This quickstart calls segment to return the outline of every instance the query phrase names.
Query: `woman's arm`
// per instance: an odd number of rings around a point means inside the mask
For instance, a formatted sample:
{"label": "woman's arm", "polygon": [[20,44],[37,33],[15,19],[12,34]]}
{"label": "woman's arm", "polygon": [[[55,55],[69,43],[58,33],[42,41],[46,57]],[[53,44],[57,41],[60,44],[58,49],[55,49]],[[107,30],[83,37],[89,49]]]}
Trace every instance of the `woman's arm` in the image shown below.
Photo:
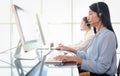
{"label": "woman's arm", "polygon": [[73,48],[66,46],[65,46],[61,44],[60,43],[56,49],[57,50],[61,50],[68,51],[72,52],[76,54],[77,52],[78,51]]}

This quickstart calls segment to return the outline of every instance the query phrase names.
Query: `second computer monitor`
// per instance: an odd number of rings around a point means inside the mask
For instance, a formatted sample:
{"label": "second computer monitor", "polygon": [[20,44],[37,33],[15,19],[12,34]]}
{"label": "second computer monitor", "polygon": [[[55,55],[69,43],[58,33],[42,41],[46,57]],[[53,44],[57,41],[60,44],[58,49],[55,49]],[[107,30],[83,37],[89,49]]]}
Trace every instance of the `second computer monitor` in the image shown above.
{"label": "second computer monitor", "polygon": [[23,47],[25,51],[29,51],[37,48],[41,46],[41,45],[45,45],[45,41],[42,28],[40,23],[39,21],[39,17],[27,10],[20,7],[16,5],[13,5],[12,8],[13,8],[13,12],[14,14],[17,27],[20,38],[20,42],[21,42]]}

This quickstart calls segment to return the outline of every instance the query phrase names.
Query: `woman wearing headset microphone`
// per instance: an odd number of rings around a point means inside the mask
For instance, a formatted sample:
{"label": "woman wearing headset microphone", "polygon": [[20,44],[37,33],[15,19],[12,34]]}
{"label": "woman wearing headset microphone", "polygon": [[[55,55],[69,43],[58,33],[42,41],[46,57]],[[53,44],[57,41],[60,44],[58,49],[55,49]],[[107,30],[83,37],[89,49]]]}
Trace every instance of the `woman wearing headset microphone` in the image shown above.
{"label": "woman wearing headset microphone", "polygon": [[113,30],[110,18],[110,15],[108,5],[104,2],[97,2],[99,3],[94,3],[88,7],[90,8],[89,10],[89,14],[88,18],[89,22],[92,26],[96,28],[97,32],[93,40],[91,41],[86,50],[88,52],[78,51],[77,50],[76,55],[75,57],[71,56],[60,55],[54,58],[57,60],[69,61],[73,61],[80,65],[79,69],[82,70],[88,71],[90,72],[90,76],[114,76],[116,74],[117,70],[117,63],[116,50],[118,46],[117,40],[114,30]]}
{"label": "woman wearing headset microphone", "polygon": [[63,45],[64,44],[59,44],[57,48],[55,49],[57,50],[61,50],[64,51],[62,50],[69,51],[75,53],[79,50],[80,51],[85,51],[85,50],[89,43],[94,37],[95,35],[95,31],[93,31],[91,26],[88,21],[87,17],[83,17],[82,22],[81,20],[81,25],[80,26],[82,31],[85,31],[84,39],[83,39],[78,43],[67,46]]}

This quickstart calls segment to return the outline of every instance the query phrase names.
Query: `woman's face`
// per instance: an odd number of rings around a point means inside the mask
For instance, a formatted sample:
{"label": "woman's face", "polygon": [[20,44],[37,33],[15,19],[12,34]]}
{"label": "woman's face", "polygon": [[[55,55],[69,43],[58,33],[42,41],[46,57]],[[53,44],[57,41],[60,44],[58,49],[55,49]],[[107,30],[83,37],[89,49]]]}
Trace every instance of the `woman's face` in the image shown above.
{"label": "woman's face", "polygon": [[97,14],[97,13],[91,10],[89,10],[89,14],[88,19],[89,23],[93,26],[97,26],[97,25],[100,21],[100,19]]}
{"label": "woman's face", "polygon": [[86,23],[84,22],[86,21],[81,21],[81,25],[80,26],[82,30],[86,30],[88,27]]}

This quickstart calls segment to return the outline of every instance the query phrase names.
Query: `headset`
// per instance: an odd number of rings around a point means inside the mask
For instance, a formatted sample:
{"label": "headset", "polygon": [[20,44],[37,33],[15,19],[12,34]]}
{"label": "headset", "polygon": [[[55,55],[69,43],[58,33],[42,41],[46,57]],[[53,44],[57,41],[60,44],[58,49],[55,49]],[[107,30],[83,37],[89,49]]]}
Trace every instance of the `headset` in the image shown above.
{"label": "headset", "polygon": [[99,6],[99,3],[97,3],[97,5],[98,15],[101,19],[102,16],[102,13]]}
{"label": "headset", "polygon": [[90,24],[88,23],[85,24],[88,26],[90,26]]}
{"label": "headset", "polygon": [[83,19],[85,22],[86,26],[90,26],[90,25],[88,21],[87,17],[83,17],[85,18]]}

